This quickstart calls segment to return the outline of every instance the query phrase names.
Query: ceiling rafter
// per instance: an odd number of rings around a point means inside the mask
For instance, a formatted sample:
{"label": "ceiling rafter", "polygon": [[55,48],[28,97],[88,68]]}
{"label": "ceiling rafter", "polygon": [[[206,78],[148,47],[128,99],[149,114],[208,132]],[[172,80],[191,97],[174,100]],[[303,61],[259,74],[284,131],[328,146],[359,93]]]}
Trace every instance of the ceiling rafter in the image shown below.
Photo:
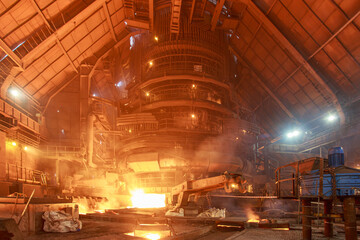
{"label": "ceiling rafter", "polygon": [[225,2],[225,0],[219,0],[216,5],[211,21],[211,31],[214,31],[216,27],[220,14]]}
{"label": "ceiling rafter", "polygon": [[194,11],[196,3],[196,0],[192,0],[192,5],[190,13],[190,18],[189,23],[191,23],[193,18]]}
{"label": "ceiling rafter", "polygon": [[55,90],[55,91],[51,93],[44,106],[42,110],[42,116],[45,113],[50,103],[53,98],[54,97],[66,87],[74,80],[78,77],[78,75],[77,73],[74,77],[70,78],[71,79],[62,84],[62,86],[61,86]]}
{"label": "ceiling rafter", "polygon": [[[334,35],[327,25],[321,20],[321,19],[306,2],[305,0],[304,3],[311,12],[326,29],[328,33],[332,36]],[[344,49],[347,53],[358,66],[360,66],[360,64],[359,63],[351,53],[347,47],[337,38],[337,34],[336,36],[332,38],[332,39],[336,38],[340,44]],[[349,19],[345,24],[349,25],[353,20],[349,23]],[[360,13],[360,11],[355,15],[355,16]]]}
{"label": "ceiling rafter", "polygon": [[[69,63],[72,67],[77,74],[78,72],[78,71],[74,63],[71,59],[69,55],[62,44],[61,43],[59,38],[57,32],[54,32],[54,31],[53,27],[52,27],[47,19],[39,7],[35,0],[31,0],[32,3],[35,9],[41,17],[46,25],[52,30],[56,39],[56,42],[57,44],[60,48],[64,55],[67,59]],[[105,1],[104,4],[106,4]]]}
{"label": "ceiling rafter", "polygon": [[[350,19],[345,24],[324,43],[310,56],[307,59],[308,62],[311,59],[318,53],[330,42],[346,27],[351,23],[360,15],[360,11],[356,14]],[[278,85],[274,91],[276,92],[279,89],[290,79],[301,69],[302,65],[299,65],[293,72],[289,74],[285,80],[284,80]],[[255,111],[260,107],[261,107],[264,102],[270,97],[268,96],[255,108],[254,112]],[[335,62],[334,64],[336,65]]]}
{"label": "ceiling rafter", "polygon": [[58,37],[65,36],[86,20],[89,16],[101,8],[103,3],[106,0],[97,0],[91,4],[86,8],[78,14],[70,21],[66,23],[47,38],[42,42],[35,48],[23,57],[22,59],[26,67],[27,63],[29,63],[29,64],[38,58],[38,54],[45,51],[48,47],[49,46],[57,42]]}
{"label": "ceiling rafter", "polygon": [[180,30],[180,20],[181,12],[182,0],[172,0],[171,9],[171,13],[170,28],[170,32],[173,33],[178,34]]}
{"label": "ceiling rafter", "polygon": [[336,38],[339,33],[340,33],[350,24],[359,16],[360,16],[360,11],[359,11],[350,19],[336,32],[325,42],[310,56],[308,57],[307,61],[311,59],[312,58],[326,46],[335,38]]}
{"label": "ceiling rafter", "polygon": [[0,41],[0,48],[9,56],[22,71],[26,70],[25,69],[23,66],[23,62],[22,61],[11,49],[1,38]]}
{"label": "ceiling rafter", "polygon": [[149,27],[151,32],[153,30],[154,26],[154,0],[149,0],[149,20],[150,25]]}
{"label": "ceiling rafter", "polygon": [[274,36],[283,47],[306,69],[326,92],[331,99],[332,102],[339,115],[341,125],[345,123],[345,115],[337,97],[330,87],[328,85],[318,74],[309,63],[299,52],[289,41],[279,30],[268,18],[258,7],[257,5],[250,0],[241,0],[247,5],[247,9],[255,15],[259,20],[263,22],[263,24]]}
{"label": "ceiling rafter", "polygon": [[62,44],[61,43],[58,37],[57,36],[56,41],[58,46],[59,46],[67,60],[68,60],[69,63],[72,67],[76,73],[78,73],[78,69],[76,67],[74,63],[71,59],[69,55]]}
{"label": "ceiling rafter", "polygon": [[[68,60],[71,65],[70,61],[72,62],[69,56],[65,50],[62,46],[62,44],[58,45],[60,41],[58,37],[59,36],[55,36],[58,32],[63,29],[60,28],[52,34],[55,38],[55,42],[51,43],[53,47],[54,46],[57,45],[60,47],[64,54],[62,55],[65,56]],[[86,21],[87,17],[91,15],[91,11],[90,10],[86,12],[87,16],[83,16],[83,17],[79,24],[78,24],[72,29],[68,30],[64,30],[63,35],[67,35],[77,27]],[[92,10],[93,8],[93,12],[97,12],[97,11],[101,10],[101,5],[98,4],[91,7]],[[39,88],[37,90],[33,95],[34,95],[51,82],[49,81],[48,81]],[[55,77],[70,65],[68,63],[62,70],[58,71],[52,79]],[[30,65],[35,61],[39,59],[41,59],[44,54],[43,52],[40,56],[37,56],[35,60],[28,65]],[[41,104],[42,103],[48,99],[43,96],[40,100],[41,100]],[[75,71],[77,73],[77,69],[73,65],[72,67]],[[44,49],[45,53],[49,51],[49,49]],[[53,90],[50,94],[51,97],[52,95],[54,91]],[[105,0],[97,0],[101,2]],[[105,20],[101,23],[105,23],[106,20]],[[77,19],[78,16],[73,17]],[[93,43],[90,47],[94,45]],[[55,87],[55,93],[56,91],[57,87],[56,89]],[[80,14],[83,13],[82,11]],[[48,94],[44,95],[47,96]]]}
{"label": "ceiling rafter", "polygon": [[48,20],[45,16],[42,11],[38,5],[35,0],[31,0],[31,2],[35,9],[43,20],[44,22],[47,26],[48,27],[50,28],[48,29],[54,30],[53,25],[52,27]]}
{"label": "ceiling rafter", "polygon": [[103,3],[103,8],[105,13],[107,22],[110,30],[111,35],[114,41],[117,41],[117,39],[114,29],[111,19],[108,7],[106,2]]}
{"label": "ceiling rafter", "polygon": [[[356,86],[354,86],[352,82],[345,73],[336,63],[330,56],[327,52],[328,51],[323,50],[326,45],[322,48],[322,49],[325,54],[338,70],[343,76],[354,88],[359,88]],[[315,39],[303,26],[296,18],[287,8],[282,2],[281,0],[279,1],[282,5],[289,13],[295,20],[297,23],[309,36],[319,47],[320,45]],[[321,23],[327,30],[328,32],[331,36],[333,35],[332,33],[327,27],[318,17],[306,3],[305,4],[309,10]],[[348,51],[343,44],[339,41],[338,40],[339,43],[344,49],[356,64],[359,66],[359,64]],[[308,61],[312,58],[308,58],[307,61]],[[329,37],[333,40],[334,38]]]}
{"label": "ceiling rafter", "polygon": [[[256,37],[263,24],[264,23],[260,21],[258,26],[252,38],[244,51],[241,55],[242,58],[246,53],[250,47],[252,43]],[[266,17],[269,14],[278,0],[275,0],[266,13]]]}
{"label": "ceiling rafter", "polygon": [[[31,94],[34,95],[35,95],[39,92],[46,86],[50,83],[51,83],[50,79],[49,81],[46,81],[42,86],[38,87],[34,93]],[[56,73],[52,78],[52,79],[64,71],[69,65],[67,65],[60,70],[61,71],[56,72]],[[54,82],[53,85],[55,85]]]}
{"label": "ceiling rafter", "polygon": [[259,72],[255,70],[249,62],[240,56],[239,55],[237,49],[233,46],[231,46],[230,49],[231,52],[239,58],[237,59],[239,59],[246,63],[247,67],[258,77],[256,78],[261,86],[275,101],[286,114],[292,119],[297,122],[298,122],[296,118],[292,113],[277,96],[267,87],[265,83],[262,79],[262,77]]}

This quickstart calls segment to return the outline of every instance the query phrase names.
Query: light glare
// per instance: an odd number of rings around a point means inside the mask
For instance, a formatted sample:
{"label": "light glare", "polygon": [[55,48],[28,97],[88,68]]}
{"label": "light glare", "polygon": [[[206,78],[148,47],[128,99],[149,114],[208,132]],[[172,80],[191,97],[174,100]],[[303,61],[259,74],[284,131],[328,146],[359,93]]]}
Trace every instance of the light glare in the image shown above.
{"label": "light glare", "polygon": [[301,131],[297,130],[293,130],[295,131],[292,131],[286,134],[287,137],[290,138],[296,137],[300,135],[301,133]]}
{"label": "light glare", "polygon": [[11,89],[10,91],[11,95],[13,95],[15,97],[19,96],[19,91],[15,89]]}
{"label": "light glare", "polygon": [[335,121],[337,117],[335,116],[337,115],[332,114],[328,116],[327,116],[326,120],[329,122],[331,122]]}
{"label": "light glare", "polygon": [[161,238],[159,234],[154,234],[150,233],[150,234],[145,235],[145,238],[152,240],[157,240]]}
{"label": "light glare", "polygon": [[146,193],[141,189],[136,189],[132,191],[131,192],[131,197],[132,207],[139,208],[161,208],[165,207],[165,194],[154,194]]}

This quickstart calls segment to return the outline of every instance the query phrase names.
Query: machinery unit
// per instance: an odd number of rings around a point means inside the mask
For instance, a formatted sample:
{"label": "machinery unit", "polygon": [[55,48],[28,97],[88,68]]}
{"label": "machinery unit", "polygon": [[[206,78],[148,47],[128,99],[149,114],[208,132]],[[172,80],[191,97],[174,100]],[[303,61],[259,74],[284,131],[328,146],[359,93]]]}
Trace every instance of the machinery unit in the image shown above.
{"label": "machinery unit", "polygon": [[311,221],[313,217],[311,205],[312,201],[324,201],[324,233],[326,237],[333,237],[333,232],[332,219],[331,215],[332,211],[332,203],[335,201],[343,203],[343,216],[345,220],[345,235],[347,240],[356,239],[357,232],[356,229],[356,202],[360,196],[360,170],[344,166],[344,152],[342,147],[334,147],[329,149],[328,159],[320,158],[316,157],[303,160],[286,165],[278,168],[275,173],[276,177],[276,190],[278,198],[296,198],[301,200],[302,206],[303,239],[311,239]]}
{"label": "machinery unit", "polygon": [[323,164],[324,168],[323,170],[321,169],[312,171],[308,174],[303,175],[300,184],[300,197],[314,197],[319,196],[323,198],[330,198],[359,195],[360,191],[360,170],[344,166],[344,152],[342,147],[334,147],[329,149],[328,160],[327,166]]}
{"label": "machinery unit", "polygon": [[206,196],[207,193],[216,189],[224,188],[227,193],[236,192],[246,193],[246,188],[245,186],[246,182],[241,175],[237,174],[224,173],[224,174],[215,177],[207,178],[196,180],[186,181],[172,188],[171,196],[173,208],[176,209],[183,208],[188,206],[190,202],[197,204],[199,203],[200,198]]}

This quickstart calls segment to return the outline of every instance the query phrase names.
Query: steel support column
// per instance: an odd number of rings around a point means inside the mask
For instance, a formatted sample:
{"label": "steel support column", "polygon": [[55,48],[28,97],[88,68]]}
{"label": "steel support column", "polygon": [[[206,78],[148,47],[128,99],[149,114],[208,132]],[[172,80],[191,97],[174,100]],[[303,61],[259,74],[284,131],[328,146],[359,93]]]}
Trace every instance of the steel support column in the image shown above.
{"label": "steel support column", "polygon": [[221,13],[221,11],[225,2],[225,0],[221,0],[217,2],[213,15],[211,21],[211,31],[214,31],[216,27],[217,23]]}
{"label": "steel support column", "polygon": [[345,239],[348,240],[356,240],[357,238],[356,219],[355,199],[354,197],[347,197],[344,199],[343,206],[344,210],[345,226]]}
{"label": "steel support column", "polygon": [[312,235],[311,232],[312,232],[311,225],[311,200],[307,199],[303,199],[302,202],[302,214],[303,212],[302,220],[302,224],[303,240],[311,240]]}
{"label": "steel support column", "polygon": [[94,166],[93,161],[93,155],[94,137],[94,124],[95,116],[93,115],[89,115],[87,121],[87,160],[88,166],[92,167]]}
{"label": "steel support column", "polygon": [[[324,235],[329,238],[333,236],[333,225],[331,217],[327,217],[325,218],[324,219]],[[324,215],[326,216],[330,216],[332,211],[332,201],[330,200],[324,200]]]}

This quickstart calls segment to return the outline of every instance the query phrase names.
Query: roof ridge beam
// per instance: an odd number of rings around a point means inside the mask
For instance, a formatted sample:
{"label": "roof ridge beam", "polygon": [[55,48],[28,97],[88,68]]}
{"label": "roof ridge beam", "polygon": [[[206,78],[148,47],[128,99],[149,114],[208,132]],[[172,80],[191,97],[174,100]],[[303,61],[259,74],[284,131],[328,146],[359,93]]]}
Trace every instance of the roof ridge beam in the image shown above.
{"label": "roof ridge beam", "polygon": [[337,97],[330,87],[328,85],[318,74],[314,69],[308,62],[290,42],[270,20],[258,7],[255,3],[250,0],[242,0],[242,2],[246,4],[249,10],[250,11],[263,22],[263,26],[267,28],[278,41],[297,61],[299,61],[300,65],[304,67],[313,77],[324,89],[328,94],[332,100],[332,102],[337,111],[339,115],[340,121],[341,124],[345,123],[345,115]]}

